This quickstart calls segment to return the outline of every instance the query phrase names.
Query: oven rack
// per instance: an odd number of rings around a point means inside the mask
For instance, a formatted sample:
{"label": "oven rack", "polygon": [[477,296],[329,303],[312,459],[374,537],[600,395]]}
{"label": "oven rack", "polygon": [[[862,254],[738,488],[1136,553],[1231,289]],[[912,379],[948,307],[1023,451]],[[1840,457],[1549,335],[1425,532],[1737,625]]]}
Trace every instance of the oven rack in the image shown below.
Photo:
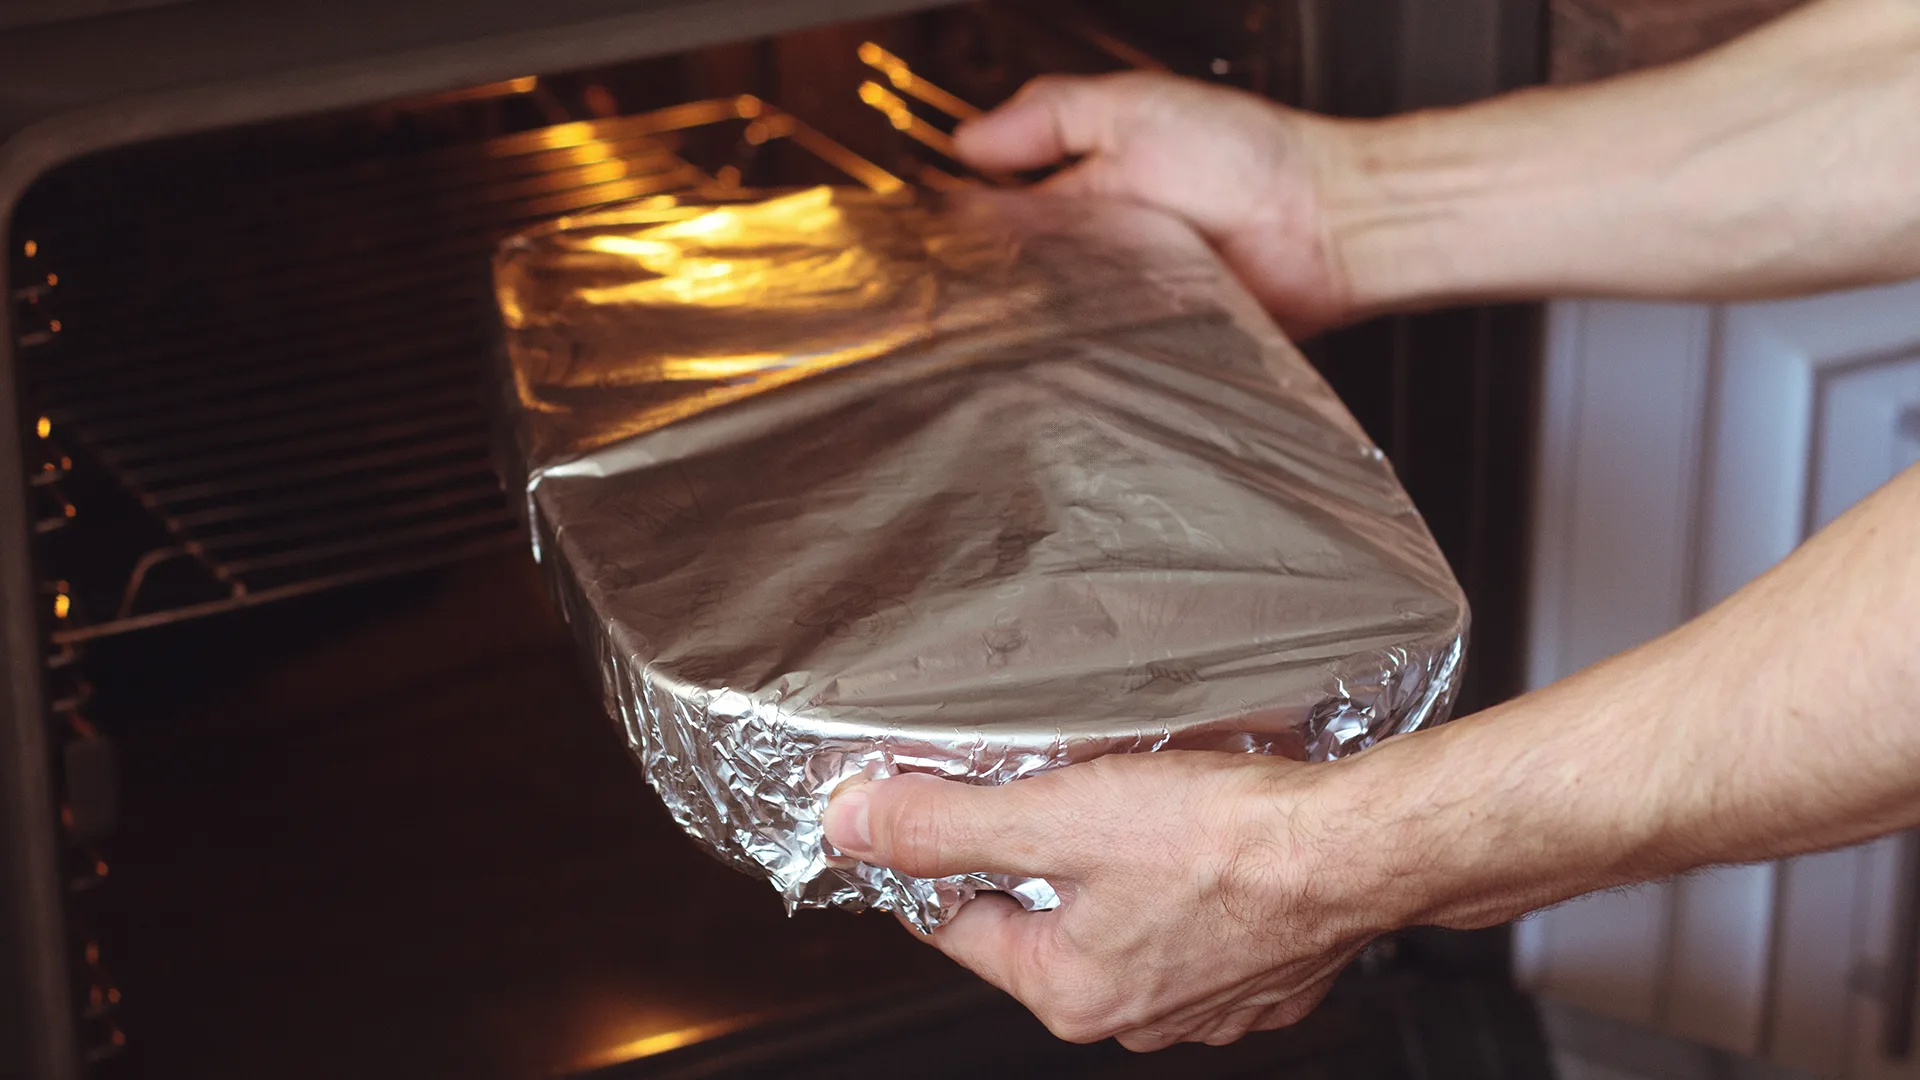
{"label": "oven rack", "polygon": [[[602,119],[571,121],[417,155],[305,172],[282,186],[226,192],[182,209],[169,235],[192,237],[169,263],[178,280],[218,286],[155,302],[152,282],[113,267],[114,253],[76,226],[37,228],[26,250],[36,284],[18,292],[21,357],[37,402],[44,532],[75,533],[117,496],[153,526],[151,543],[117,562],[125,576],[106,583],[58,582],[52,589],[55,648],[449,563],[521,542],[495,473],[484,394],[492,339],[488,263],[496,243],[540,220],[649,196],[721,191],[740,185],[744,164],[770,145],[786,144],[840,176],[881,191],[906,184],[791,114],[746,95]],[[736,161],[707,170],[689,162],[685,144],[699,139],[728,146]],[[333,226],[284,244],[274,242],[304,208]],[[68,493],[89,470],[111,479],[86,498]],[[221,262],[222,251],[260,252],[243,273]]]}

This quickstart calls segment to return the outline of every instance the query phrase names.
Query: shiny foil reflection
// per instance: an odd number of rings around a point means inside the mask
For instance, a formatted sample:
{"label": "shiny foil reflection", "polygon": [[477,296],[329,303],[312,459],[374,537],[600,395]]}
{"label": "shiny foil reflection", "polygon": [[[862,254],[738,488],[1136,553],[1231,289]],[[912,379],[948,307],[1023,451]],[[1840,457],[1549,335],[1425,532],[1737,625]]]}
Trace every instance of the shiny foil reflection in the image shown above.
{"label": "shiny foil reflection", "polygon": [[1468,616],[1463,596],[1388,465],[1319,378],[1190,229],[1131,205],[981,190],[944,197],[818,189],[706,206],[665,201],[561,222],[509,241],[495,263],[507,358],[508,474],[525,496],[532,540],[647,778],[681,826],[723,860],[771,881],[790,906],[877,906],[935,926],[980,888],[1006,889],[1033,908],[1058,902],[1047,883],[982,874],[929,882],[837,858],[824,845],[819,820],[832,787],[852,774],[916,770],[992,784],[1105,754],[1192,747],[1327,761],[1446,717],[1459,673]]}

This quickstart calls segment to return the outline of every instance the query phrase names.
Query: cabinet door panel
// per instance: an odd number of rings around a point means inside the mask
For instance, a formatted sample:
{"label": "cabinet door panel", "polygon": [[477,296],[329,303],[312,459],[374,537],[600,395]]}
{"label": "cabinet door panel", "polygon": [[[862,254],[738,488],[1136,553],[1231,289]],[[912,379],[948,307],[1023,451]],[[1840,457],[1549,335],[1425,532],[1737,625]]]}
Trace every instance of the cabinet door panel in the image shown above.
{"label": "cabinet door panel", "polygon": [[[1920,282],[1792,301],[1727,306],[1568,302],[1552,310],[1535,536],[1532,679],[1540,685],[1620,648],[1651,638],[1729,595],[1920,456]],[[1901,874],[1913,872],[1892,841],[1659,884],[1635,903],[1586,899],[1534,917],[1520,928],[1517,965],[1529,984],[1576,1004],[1826,1077],[1920,1080],[1920,1067],[1882,1054],[1889,972],[1915,970],[1920,957],[1891,955]],[[1635,526],[1630,545],[1593,543],[1616,532],[1622,521]],[[1617,555],[1631,548],[1630,573]]]}

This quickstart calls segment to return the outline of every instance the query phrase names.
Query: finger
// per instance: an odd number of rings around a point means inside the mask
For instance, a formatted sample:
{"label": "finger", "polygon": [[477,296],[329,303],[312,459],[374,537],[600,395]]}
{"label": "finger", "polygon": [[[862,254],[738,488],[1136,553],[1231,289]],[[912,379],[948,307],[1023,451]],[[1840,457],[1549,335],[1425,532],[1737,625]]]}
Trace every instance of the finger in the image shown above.
{"label": "finger", "polygon": [[832,794],[823,821],[828,842],[841,853],[915,877],[940,877],[963,873],[994,872],[1026,876],[1043,876],[1068,869],[1051,858],[1056,846],[1048,828],[1044,794],[1031,795],[1031,781],[988,787],[914,774],[868,782],[844,783]]}
{"label": "finger", "polygon": [[1043,76],[1027,84],[1020,93],[992,112],[963,124],[955,133],[955,145],[963,160],[978,169],[1015,170],[1035,168],[1108,148],[1125,94],[1126,83],[1116,76]]}
{"label": "finger", "polygon": [[1025,975],[1033,944],[1028,937],[1035,929],[1036,914],[1024,911],[1018,902],[1002,894],[982,893],[966,903],[952,919],[923,938],[955,961],[1002,990],[1018,998],[1029,981]]}

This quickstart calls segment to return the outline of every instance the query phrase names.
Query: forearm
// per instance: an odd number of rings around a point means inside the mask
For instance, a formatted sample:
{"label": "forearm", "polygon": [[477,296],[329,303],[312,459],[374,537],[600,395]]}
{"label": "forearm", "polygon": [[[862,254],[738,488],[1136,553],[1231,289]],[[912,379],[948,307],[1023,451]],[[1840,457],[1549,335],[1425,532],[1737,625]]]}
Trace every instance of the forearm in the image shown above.
{"label": "forearm", "polygon": [[[1456,926],[1486,925],[1595,889],[1667,876],[1708,864],[1751,861],[1832,847],[1920,824],[1920,467],[1913,468],[1810,542],[1783,564],[1698,620],[1656,641],[1503,707],[1424,733],[1390,741],[1326,772],[1320,794],[1339,816],[1364,815],[1374,835],[1393,838],[1364,859],[1359,874],[1388,882],[1402,919]],[[1359,838],[1340,846],[1367,852]]]}
{"label": "forearm", "polygon": [[1781,295],[1920,276],[1920,0],[1819,0],[1810,6],[1723,49],[1686,63],[1586,86],[1529,91],[1475,105],[1351,125],[1343,149],[1323,162],[1329,236],[1361,314],[1456,301],[1574,295],[1723,299]]}

